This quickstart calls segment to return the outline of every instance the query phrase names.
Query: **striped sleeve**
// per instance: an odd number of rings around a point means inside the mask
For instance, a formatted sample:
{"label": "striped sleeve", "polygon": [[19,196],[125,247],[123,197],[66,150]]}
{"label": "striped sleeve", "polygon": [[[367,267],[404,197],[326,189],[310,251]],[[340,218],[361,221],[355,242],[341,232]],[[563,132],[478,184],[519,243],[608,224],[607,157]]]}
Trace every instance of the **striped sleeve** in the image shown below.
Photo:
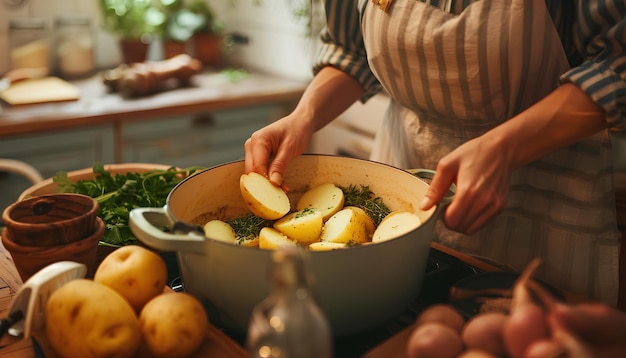
{"label": "striped sleeve", "polygon": [[360,18],[357,0],[325,0],[327,24],[321,35],[322,44],[316,56],[313,70],[314,74],[318,72],[325,66],[333,66],[345,72],[355,78],[361,85],[366,92],[361,99],[363,103],[369,98],[382,90],[381,86],[369,67],[360,27]]}
{"label": "striped sleeve", "polygon": [[626,0],[578,0],[576,13],[577,20],[574,25],[574,42],[585,58],[582,64],[573,68],[562,76],[561,81],[575,84],[607,112],[607,120],[612,129],[624,128],[626,124]]}

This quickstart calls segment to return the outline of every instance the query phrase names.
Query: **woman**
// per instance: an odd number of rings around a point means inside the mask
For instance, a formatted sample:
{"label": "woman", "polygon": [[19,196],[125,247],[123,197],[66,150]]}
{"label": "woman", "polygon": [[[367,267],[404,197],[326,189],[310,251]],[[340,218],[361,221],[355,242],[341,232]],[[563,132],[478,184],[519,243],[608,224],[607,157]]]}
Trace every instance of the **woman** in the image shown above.
{"label": "woman", "polygon": [[290,161],[305,151],[314,132],[323,127],[359,98],[362,102],[384,89],[392,98],[371,159],[403,168],[436,168],[437,172],[422,208],[427,209],[439,200],[453,181],[458,191],[437,229],[435,240],[453,248],[521,270],[534,256],[545,258],[538,277],[556,285],[614,305],[617,297],[617,266],[619,249],[612,178],[612,156],[607,130],[622,127],[626,110],[626,5],[623,0],[558,1],[542,0],[480,1],[453,1],[435,5],[416,0],[327,0],[327,27],[315,68],[315,76],[293,113],[254,133],[246,143],[246,170],[267,174],[275,185],[282,185],[282,175]]}

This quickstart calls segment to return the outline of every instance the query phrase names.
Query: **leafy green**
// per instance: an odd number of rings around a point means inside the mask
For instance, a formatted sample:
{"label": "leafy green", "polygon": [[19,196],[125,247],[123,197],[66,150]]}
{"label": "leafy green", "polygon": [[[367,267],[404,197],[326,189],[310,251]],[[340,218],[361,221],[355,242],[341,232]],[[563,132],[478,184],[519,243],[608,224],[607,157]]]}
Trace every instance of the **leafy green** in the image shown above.
{"label": "leafy green", "polygon": [[261,218],[253,214],[249,214],[239,217],[235,218],[227,222],[233,229],[237,237],[237,242],[240,244],[247,240],[253,240],[258,237],[260,232],[263,227],[267,227],[272,225],[272,221]]}
{"label": "leafy green", "polygon": [[203,167],[192,167],[184,169],[170,168],[166,170],[155,170],[142,173],[129,172],[124,174],[112,174],[106,171],[102,163],[96,162],[92,167],[95,177],[90,180],[80,180],[72,183],[66,172],[59,172],[52,179],[58,186],[57,192],[76,193],[86,195],[95,199],[100,207],[98,215],[105,223],[105,231],[102,241],[108,244],[121,246],[136,243],[137,241],[129,227],[129,214],[132,209],[142,207],[161,207],[165,205],[169,192],[185,177],[191,175]]}
{"label": "leafy green", "polygon": [[349,187],[340,187],[344,193],[344,206],[355,206],[364,210],[372,219],[376,227],[379,225],[383,218],[391,212],[389,208],[386,206],[381,198],[375,196],[368,186],[363,185],[359,188],[351,184]]}

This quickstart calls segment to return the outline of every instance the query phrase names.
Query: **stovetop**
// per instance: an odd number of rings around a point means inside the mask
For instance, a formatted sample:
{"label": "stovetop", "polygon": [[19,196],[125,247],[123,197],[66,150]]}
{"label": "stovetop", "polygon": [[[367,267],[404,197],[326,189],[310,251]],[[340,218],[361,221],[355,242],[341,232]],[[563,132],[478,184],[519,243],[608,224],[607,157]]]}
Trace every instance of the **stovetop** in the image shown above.
{"label": "stovetop", "polygon": [[[481,273],[482,271],[469,265],[461,260],[444,252],[431,248],[421,290],[415,302],[403,312],[388,322],[376,328],[356,335],[334,339],[334,356],[343,358],[360,357],[370,350],[384,342],[415,322],[416,318],[424,308],[436,303],[447,303],[451,285],[464,278]],[[180,278],[175,254],[163,254],[169,270],[168,274],[170,285],[174,290],[182,290],[183,286]],[[223,331],[241,345],[246,341],[244,336],[225,330]]]}

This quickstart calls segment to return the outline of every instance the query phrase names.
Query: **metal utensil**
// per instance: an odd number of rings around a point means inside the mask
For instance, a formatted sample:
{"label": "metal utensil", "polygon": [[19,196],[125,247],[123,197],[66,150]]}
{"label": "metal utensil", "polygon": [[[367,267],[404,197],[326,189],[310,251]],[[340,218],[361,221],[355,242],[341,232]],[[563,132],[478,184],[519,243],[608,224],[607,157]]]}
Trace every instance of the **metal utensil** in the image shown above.
{"label": "metal utensil", "polygon": [[7,332],[11,335],[16,337],[21,335],[23,339],[29,338],[33,332],[42,328],[45,323],[45,308],[47,301],[53,292],[69,281],[80,278],[85,277],[87,270],[86,265],[71,261],[61,261],[49,265],[40,270],[34,275],[21,287],[13,301],[6,317],[0,323],[0,338]]}

